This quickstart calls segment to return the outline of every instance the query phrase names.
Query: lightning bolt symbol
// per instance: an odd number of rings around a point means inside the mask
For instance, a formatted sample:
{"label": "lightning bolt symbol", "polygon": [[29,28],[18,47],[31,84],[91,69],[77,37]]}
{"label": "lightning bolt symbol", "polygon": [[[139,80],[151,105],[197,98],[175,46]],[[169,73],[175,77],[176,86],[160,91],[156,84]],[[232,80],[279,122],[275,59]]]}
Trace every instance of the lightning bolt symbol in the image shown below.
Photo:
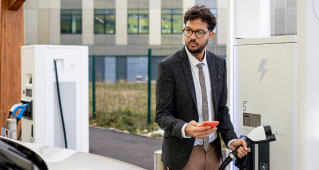
{"label": "lightning bolt symbol", "polygon": [[267,59],[263,59],[261,62],[260,66],[259,67],[258,72],[261,72],[261,77],[260,75],[259,84],[261,82],[266,73],[267,73],[268,69],[265,69],[265,66],[268,60]]}

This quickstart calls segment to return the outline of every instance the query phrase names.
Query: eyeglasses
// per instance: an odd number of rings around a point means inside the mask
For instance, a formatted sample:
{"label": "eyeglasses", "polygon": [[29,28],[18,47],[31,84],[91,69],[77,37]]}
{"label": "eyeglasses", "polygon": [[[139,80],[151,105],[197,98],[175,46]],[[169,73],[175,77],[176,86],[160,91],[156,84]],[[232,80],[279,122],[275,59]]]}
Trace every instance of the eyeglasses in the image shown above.
{"label": "eyeglasses", "polygon": [[202,30],[194,31],[190,29],[186,28],[185,30],[185,27],[183,31],[185,36],[187,37],[191,37],[194,32],[196,34],[194,35],[198,38],[203,38],[206,33],[211,31],[206,31],[206,32]]}

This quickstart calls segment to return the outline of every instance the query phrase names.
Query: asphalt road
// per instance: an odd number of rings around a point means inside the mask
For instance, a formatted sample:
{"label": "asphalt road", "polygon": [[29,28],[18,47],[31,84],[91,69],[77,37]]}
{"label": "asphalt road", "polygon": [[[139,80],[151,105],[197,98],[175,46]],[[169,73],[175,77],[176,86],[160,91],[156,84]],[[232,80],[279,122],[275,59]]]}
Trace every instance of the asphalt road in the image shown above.
{"label": "asphalt road", "polygon": [[162,143],[162,139],[141,136],[120,132],[103,129],[93,127],[89,127],[89,143],[90,147],[89,152],[95,154],[105,156],[116,159],[133,164],[148,170],[153,170],[154,166],[154,151],[161,149]]}

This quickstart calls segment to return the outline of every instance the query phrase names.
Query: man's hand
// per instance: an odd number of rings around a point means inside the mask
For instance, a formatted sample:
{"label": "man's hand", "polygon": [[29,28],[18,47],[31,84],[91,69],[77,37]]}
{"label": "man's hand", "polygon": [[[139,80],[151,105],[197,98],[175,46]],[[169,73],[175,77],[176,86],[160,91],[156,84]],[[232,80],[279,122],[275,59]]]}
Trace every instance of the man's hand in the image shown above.
{"label": "man's hand", "polygon": [[198,127],[201,125],[195,121],[192,121],[188,123],[185,128],[185,132],[186,136],[191,136],[195,138],[205,138],[210,136],[213,132],[217,130],[216,126],[215,128],[211,128],[208,126],[202,127]]}
{"label": "man's hand", "polygon": [[239,158],[243,158],[244,156],[248,154],[248,152],[251,152],[251,149],[246,147],[248,146],[247,145],[245,141],[243,140],[245,139],[238,139],[236,140],[232,142],[231,141],[230,148],[233,152],[239,145],[241,147],[238,150],[238,156]]}

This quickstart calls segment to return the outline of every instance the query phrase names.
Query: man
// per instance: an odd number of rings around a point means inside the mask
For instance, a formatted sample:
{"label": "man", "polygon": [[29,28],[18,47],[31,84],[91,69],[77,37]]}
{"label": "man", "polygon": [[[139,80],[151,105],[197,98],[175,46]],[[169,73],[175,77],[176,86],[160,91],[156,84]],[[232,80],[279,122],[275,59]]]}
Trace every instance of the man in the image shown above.
{"label": "man", "polygon": [[[185,13],[184,19],[185,29],[184,27],[185,46],[174,54],[163,59],[158,66],[156,97],[157,101],[156,106],[156,121],[161,128],[165,130],[162,151],[162,162],[171,170],[181,169],[186,170],[213,170],[218,169],[221,163],[221,147],[219,133],[224,141],[231,150],[233,150],[242,145],[239,150],[238,155],[240,158],[245,156],[250,150],[243,139],[237,139],[228,111],[227,102],[227,91],[226,64],[225,60],[204,49],[208,42],[214,35],[213,30],[216,25],[216,19],[209,9],[202,6],[194,6]],[[210,129],[210,127],[199,127],[200,123],[214,120],[219,121],[217,128]]]}

